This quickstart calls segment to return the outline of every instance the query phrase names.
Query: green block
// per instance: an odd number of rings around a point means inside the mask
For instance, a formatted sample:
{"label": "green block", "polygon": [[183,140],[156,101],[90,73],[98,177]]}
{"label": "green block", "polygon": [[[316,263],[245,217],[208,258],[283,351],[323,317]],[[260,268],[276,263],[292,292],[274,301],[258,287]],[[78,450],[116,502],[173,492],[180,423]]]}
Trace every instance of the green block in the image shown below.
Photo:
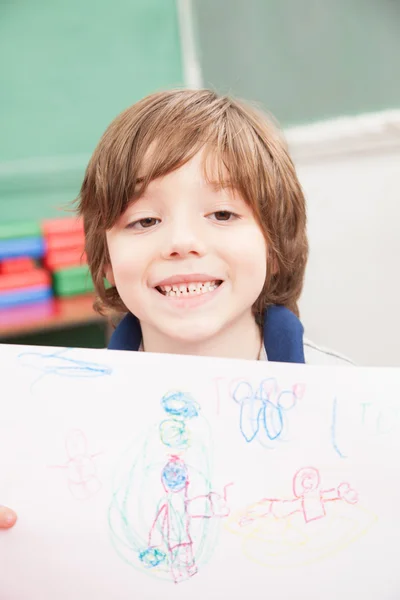
{"label": "green block", "polygon": [[84,294],[94,291],[94,286],[88,267],[85,265],[58,270],[53,273],[53,289],[56,296],[71,296]]}
{"label": "green block", "polygon": [[33,221],[23,221],[19,222],[10,222],[0,223],[0,239],[10,239],[32,237],[42,237],[42,234],[39,222]]}

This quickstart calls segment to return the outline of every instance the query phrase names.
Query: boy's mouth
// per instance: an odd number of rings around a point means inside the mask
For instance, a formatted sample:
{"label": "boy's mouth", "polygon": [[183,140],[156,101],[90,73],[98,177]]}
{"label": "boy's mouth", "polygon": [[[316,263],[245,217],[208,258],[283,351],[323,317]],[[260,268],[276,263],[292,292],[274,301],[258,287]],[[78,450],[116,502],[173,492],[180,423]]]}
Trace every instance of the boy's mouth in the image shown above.
{"label": "boy's mouth", "polygon": [[182,297],[195,296],[211,292],[221,285],[222,280],[212,280],[214,281],[200,282],[192,282],[188,283],[184,282],[177,284],[156,286],[156,288],[162,295],[170,297]]}

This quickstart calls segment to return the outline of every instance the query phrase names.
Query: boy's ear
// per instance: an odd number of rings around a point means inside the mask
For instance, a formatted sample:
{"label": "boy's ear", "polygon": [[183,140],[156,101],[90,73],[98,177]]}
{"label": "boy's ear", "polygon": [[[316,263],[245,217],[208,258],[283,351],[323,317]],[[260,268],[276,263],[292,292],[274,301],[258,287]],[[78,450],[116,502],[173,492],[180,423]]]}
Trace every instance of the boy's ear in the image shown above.
{"label": "boy's ear", "polygon": [[115,281],[112,268],[111,265],[107,265],[105,268],[104,273],[105,277],[109,283],[110,285],[115,287]]}

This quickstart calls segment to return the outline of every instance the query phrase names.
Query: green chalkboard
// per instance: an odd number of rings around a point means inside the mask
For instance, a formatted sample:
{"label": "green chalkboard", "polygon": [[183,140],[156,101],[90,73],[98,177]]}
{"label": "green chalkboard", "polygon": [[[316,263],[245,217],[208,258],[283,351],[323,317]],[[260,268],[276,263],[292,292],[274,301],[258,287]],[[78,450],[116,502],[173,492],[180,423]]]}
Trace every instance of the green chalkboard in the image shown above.
{"label": "green chalkboard", "polygon": [[112,119],[125,108],[152,91],[182,85],[181,52],[176,0],[67,0],[21,0],[0,3],[0,85],[1,89],[0,132],[0,221],[25,220],[61,215],[64,206],[76,196],[89,157],[102,133]]}
{"label": "green chalkboard", "polygon": [[193,0],[199,50],[205,85],[213,87],[224,93],[230,93],[259,102],[273,113],[283,125],[303,123],[331,117],[400,107],[399,59],[400,55],[400,0]]}

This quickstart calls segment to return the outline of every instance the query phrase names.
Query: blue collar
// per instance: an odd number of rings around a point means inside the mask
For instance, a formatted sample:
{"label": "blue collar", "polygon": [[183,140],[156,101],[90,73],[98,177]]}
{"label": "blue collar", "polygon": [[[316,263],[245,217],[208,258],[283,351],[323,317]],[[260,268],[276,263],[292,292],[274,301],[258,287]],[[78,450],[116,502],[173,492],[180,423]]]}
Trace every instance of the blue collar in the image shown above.
{"label": "blue collar", "polygon": [[[265,313],[264,324],[264,344],[269,361],[291,363],[305,363],[303,343],[303,327],[299,319],[289,310],[282,306],[275,305],[269,307]],[[140,325],[138,319],[129,312],[119,324],[113,333],[109,343],[108,348],[114,350],[119,350],[138,351],[142,337]]]}

